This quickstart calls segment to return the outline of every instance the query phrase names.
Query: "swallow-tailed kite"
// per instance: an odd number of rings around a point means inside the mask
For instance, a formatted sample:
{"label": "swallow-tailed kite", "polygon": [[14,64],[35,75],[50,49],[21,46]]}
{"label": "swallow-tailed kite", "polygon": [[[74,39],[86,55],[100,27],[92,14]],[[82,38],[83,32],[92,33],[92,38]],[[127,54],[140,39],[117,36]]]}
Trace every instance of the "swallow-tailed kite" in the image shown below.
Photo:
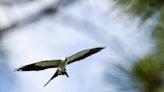
{"label": "swallow-tailed kite", "polygon": [[67,65],[76,61],[82,60],[83,59],[89,56],[98,52],[103,49],[105,48],[103,47],[96,47],[98,48],[87,49],[79,52],[69,57],[64,57],[66,58],[59,60],[61,59],[57,60],[45,60],[34,63],[27,65],[24,66],[17,69],[15,70],[18,71],[37,71],[46,69],[51,68],[57,68],[57,70],[53,76],[51,78],[44,86],[44,87],[53,79],[59,75],[67,75],[65,76],[69,77],[66,71],[66,65]]}

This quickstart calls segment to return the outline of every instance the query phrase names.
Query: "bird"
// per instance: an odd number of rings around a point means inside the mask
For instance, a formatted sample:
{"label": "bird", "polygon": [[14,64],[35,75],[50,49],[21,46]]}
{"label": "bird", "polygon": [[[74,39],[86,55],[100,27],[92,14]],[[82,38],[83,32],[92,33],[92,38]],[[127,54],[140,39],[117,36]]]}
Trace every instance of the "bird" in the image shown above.
{"label": "bird", "polygon": [[66,67],[67,65],[72,63],[76,61],[79,61],[86,58],[87,57],[92,55],[100,51],[106,47],[94,47],[96,48],[92,48],[84,50],[83,50],[72,55],[68,57],[62,58],[64,59],[50,60],[44,60],[34,63],[26,65],[16,69],[16,71],[38,71],[47,69],[52,68],[57,68],[56,72],[54,74],[43,87],[44,87],[52,80],[56,77],[60,75],[67,75],[65,76],[69,77],[68,73],[66,71]]}

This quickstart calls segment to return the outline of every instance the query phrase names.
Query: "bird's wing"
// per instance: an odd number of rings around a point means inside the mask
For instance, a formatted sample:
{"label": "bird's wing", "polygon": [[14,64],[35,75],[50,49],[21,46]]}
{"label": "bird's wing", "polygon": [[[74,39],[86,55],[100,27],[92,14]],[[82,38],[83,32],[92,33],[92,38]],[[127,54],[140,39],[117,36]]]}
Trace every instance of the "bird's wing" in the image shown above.
{"label": "bird's wing", "polygon": [[96,47],[98,48],[87,49],[79,52],[69,57],[66,57],[67,61],[68,59],[68,64],[72,63],[73,62],[78,61],[85,58],[98,52],[102,50],[103,49],[105,48],[103,47]]}
{"label": "bird's wing", "polygon": [[18,71],[36,71],[43,70],[49,68],[54,68],[58,66],[61,61],[62,60],[44,60],[46,61],[42,61],[34,63],[27,65],[24,66],[17,69],[15,70]]}

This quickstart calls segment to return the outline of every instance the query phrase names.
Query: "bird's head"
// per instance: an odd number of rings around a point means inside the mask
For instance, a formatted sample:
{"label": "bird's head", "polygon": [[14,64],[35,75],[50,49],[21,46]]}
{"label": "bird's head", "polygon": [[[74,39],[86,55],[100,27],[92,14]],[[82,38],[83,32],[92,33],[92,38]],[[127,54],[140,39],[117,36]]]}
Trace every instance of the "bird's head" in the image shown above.
{"label": "bird's head", "polygon": [[67,59],[64,57],[60,59],[63,61],[65,61]]}

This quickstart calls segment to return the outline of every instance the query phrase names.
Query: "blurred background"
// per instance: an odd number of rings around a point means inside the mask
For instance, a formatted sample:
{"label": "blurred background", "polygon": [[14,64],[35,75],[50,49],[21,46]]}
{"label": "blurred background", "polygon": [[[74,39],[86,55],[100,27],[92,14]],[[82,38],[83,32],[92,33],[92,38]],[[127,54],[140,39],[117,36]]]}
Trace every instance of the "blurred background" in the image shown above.
{"label": "blurred background", "polygon": [[[164,92],[164,30],[164,11],[163,9],[164,1],[160,0],[86,0],[0,0],[0,74],[0,92],[67,92],[133,92]],[[45,87],[42,87],[54,73],[56,69],[52,69],[36,72],[14,72],[14,69],[24,65],[42,60],[57,59],[74,54],[79,51],[90,48],[98,47],[99,46],[104,46],[107,48],[100,52],[77,63],[72,64],[67,67],[67,70],[70,76],[69,78],[62,76],[58,77]]]}

